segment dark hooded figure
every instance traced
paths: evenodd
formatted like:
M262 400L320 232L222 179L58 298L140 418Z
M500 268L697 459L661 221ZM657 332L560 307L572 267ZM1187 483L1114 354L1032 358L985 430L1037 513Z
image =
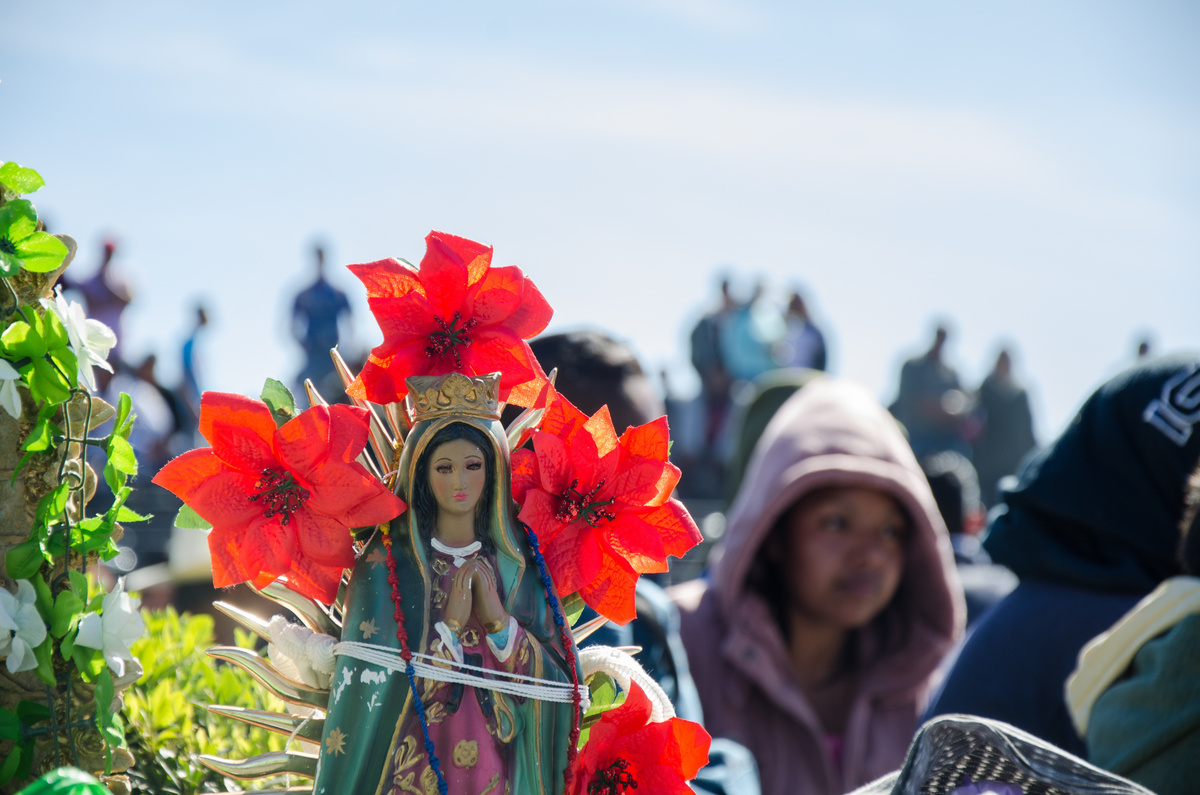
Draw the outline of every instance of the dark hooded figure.
M1082 646L1117 620L1163 580L1180 573L1177 553L1185 483L1200 453L1200 354L1159 358L1128 369L1095 391L1060 437L1036 455L1023 470L1016 488L1006 492L983 545L994 561L1010 568L1020 579L1020 585L985 616L965 644L927 715L966 713L1005 721L1078 755L1085 756L1085 745L1073 726L1064 701L1064 686Z

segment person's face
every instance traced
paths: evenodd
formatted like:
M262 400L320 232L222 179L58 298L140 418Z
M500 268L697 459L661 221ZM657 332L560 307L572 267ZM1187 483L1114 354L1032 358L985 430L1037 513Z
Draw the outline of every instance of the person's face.
M475 444L464 439L447 441L437 447L430 458L428 475L430 488L440 511L453 515L473 515L483 493L487 477L484 455Z
M908 526L906 515L893 498L876 490L856 487L830 489L804 499L790 510L785 521L786 533L783 543L784 564L789 581L790 610L817 624L848 630L865 626L888 605L896 591L902 575Z

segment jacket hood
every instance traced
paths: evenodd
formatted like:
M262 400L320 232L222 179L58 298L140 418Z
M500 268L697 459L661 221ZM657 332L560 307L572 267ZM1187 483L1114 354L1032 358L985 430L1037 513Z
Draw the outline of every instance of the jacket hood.
M1129 369L1110 380L1089 397L1062 435L1025 465L1016 487L1003 495L1004 502L993 519L984 546L995 561L1012 569L1019 577L1090 588L1145 593L1180 570L1176 559L1186 480L1200 455L1200 354L1163 357Z
M867 487L890 494L906 510L913 524L900 587L909 606L909 640L902 652L911 660L918 679L928 675L961 631L964 610L949 537L927 482L896 421L866 389L852 383L823 376L807 384L783 404L767 426L756 447L741 488L730 510L727 530L711 572L712 588L725 618L733 621L742 604L758 596L747 591L747 579L757 555L780 516L807 493L825 487Z

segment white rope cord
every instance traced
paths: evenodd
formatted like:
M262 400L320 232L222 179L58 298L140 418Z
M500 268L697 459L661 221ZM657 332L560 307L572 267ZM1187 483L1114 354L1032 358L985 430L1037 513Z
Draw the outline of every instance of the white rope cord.
M424 679L477 687L515 696L560 703L572 703L572 684L494 670L418 653L412 653L414 673ZM346 656L379 666L391 672L403 672L407 666L398 649L344 640L334 647L334 655ZM583 702L582 709L586 711L589 701L588 688L581 684L578 689ZM471 671L489 675L485 678ZM509 681L493 677L506 677ZM431 665L423 660L435 662Z
M652 704L651 722L661 722L675 717L675 712L670 700L659 685L631 655L616 648L603 646L593 646L580 650L580 663L585 679L598 672L603 673L613 678L623 690L628 690L630 681L636 681Z

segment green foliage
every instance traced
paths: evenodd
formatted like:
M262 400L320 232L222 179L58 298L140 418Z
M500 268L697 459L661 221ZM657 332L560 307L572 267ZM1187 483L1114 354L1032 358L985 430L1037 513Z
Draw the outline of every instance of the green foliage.
M44 186L44 180L34 169L21 167L16 162L7 162L0 166L0 184L10 192L16 195L33 193Z
M206 713L205 705L218 704L287 713L291 709L255 682L250 675L232 665L218 665L203 653L214 644L212 617L205 615L178 615L172 608L162 612L143 612L147 632L131 649L146 668L140 680L126 692L124 712L131 748L137 757L136 774L144 792L176 793L180 795L226 790L224 778L199 764L199 754L211 754L231 758L246 758L262 752L284 750L287 737ZM252 635L238 632L237 646L254 648Z
M587 679L589 688L590 704L589 708L582 717L580 723L581 730L578 746L582 750L590 735L590 729L600 718L604 713L623 704L625 700L625 693L621 691L613 679L604 673L597 673Z
M297 415L294 397L289 389L282 382L269 378L265 382L261 395L262 400L270 409L277 426L281 426Z
M185 504L180 509L174 522L175 527L183 529L194 529L205 530L209 529L213 526L191 508Z
M39 220L33 204L27 200L16 198L21 195L35 192L45 184L41 176L32 169L22 167L13 161L0 164L0 276L13 276L22 269L37 272L50 272L60 267L68 252L67 246L55 237L39 229Z
M577 591L568 595L562 599L562 609L568 626L574 626L579 619L587 605Z

